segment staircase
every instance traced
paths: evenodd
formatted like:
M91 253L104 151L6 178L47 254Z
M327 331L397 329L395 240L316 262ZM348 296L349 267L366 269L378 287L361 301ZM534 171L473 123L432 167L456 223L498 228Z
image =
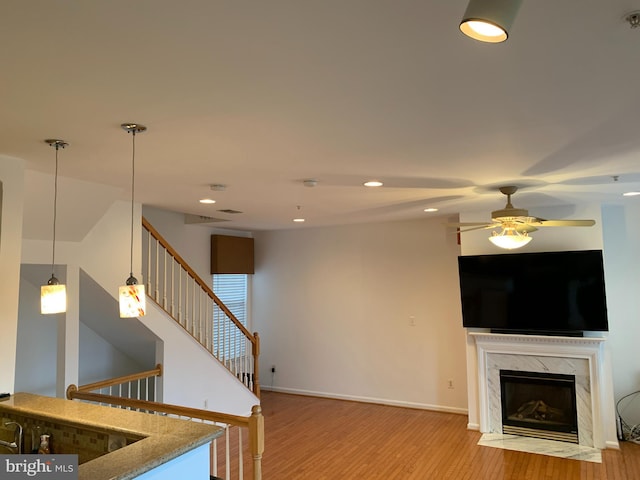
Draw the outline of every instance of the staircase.
M214 293L207 283L202 280L184 260L154 228L143 216L142 221L143 274L146 281L147 296L153 301L235 376L241 382L259 398L260 392L258 360L260 351L260 340L257 333L251 333L233 314Z

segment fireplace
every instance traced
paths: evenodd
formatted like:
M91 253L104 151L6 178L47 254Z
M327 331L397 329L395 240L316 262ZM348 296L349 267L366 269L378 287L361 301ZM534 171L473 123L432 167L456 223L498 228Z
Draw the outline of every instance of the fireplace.
M499 371L500 385L503 433L576 443L579 444L576 399L576 386L575 375L507 370Z
M619 448L616 432L615 417L615 405L611 377L611 365L605 353L606 337L559 337L494 334L474 331L468 333L468 346L470 354L467 358L469 379L469 429L479 429L482 433L503 434L500 377L500 370L509 370L570 375L575 376L579 446L599 448Z

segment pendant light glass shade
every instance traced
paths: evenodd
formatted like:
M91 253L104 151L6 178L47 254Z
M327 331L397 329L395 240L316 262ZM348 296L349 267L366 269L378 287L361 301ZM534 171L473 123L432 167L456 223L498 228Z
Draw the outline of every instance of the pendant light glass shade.
M47 285L41 285L41 314L52 314L66 312L66 287L64 284L60 284L58 280L55 276L52 276Z
M509 31L520 7L522 0L470 0L462 20L459 27L464 34L479 41L490 43L499 43L507 40Z
M120 318L131 318L144 316L146 312L146 297L144 285L137 284L137 280L132 276L127 281L127 285L119 287L119 302ZM132 280L136 282L130 284L128 283Z
M138 284L138 280L133 275L133 253L134 209L135 175L135 138L136 134L146 131L146 127L142 125L131 123L126 123L121 125L124 130L132 134L132 172L131 195L131 232L130 255L130 274L126 281L126 285L119 287L119 309L121 318L131 318L144 316L146 312L146 298L145 289L143 284Z
M54 194L53 209L53 228L51 276L46 285L41 285L41 314L53 314L66 312L66 286L60 283L54 274L55 260L55 247L56 231L57 209L57 194L58 172L58 150L69 145L62 140L56 139L48 139L44 141L56 149L55 158Z
M500 233L493 232L489 239L493 244L501 248L510 250L520 248L529 243L533 239L525 232L521 233L514 227L505 226Z

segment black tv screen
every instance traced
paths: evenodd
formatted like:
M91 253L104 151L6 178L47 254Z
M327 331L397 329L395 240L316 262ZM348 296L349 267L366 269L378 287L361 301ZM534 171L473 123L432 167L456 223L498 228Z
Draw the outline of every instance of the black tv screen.
M600 250L465 256L458 257L463 320L463 327L489 328L494 331L551 334L573 334L586 331L608 331L608 326L602 254Z

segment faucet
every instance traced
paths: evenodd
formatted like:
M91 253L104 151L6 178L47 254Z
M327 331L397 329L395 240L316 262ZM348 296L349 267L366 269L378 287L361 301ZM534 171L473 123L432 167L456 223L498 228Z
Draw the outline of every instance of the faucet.
M22 454L23 442L23 428L18 422L11 421L4 423L5 428L6 427L13 425L17 426L14 431L14 442L8 442L0 440L0 445L7 447L11 449L15 449L17 454Z

